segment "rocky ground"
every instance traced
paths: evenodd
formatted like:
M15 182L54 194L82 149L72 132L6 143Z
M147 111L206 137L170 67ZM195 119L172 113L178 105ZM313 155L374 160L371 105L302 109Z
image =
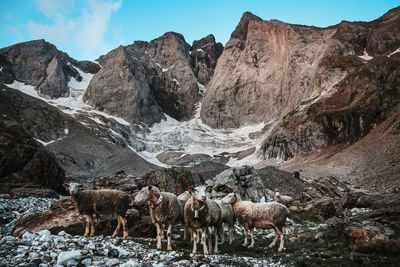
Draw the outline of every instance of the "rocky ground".
M275 234L270 230L259 230L255 232L256 246L252 249L242 247L242 228L236 225L236 238L232 245L219 245L220 253L208 256L201 254L191 255L192 246L189 241L182 240L182 227L178 226L173 233L173 251L167 253L165 240L161 251L156 250L155 234L144 210L129 209L128 213L129 239L123 240L120 236L114 239L110 237L117 220L101 217L96 227L96 237L83 237L84 225L77 217L77 213L67 196L60 199L32 198L34 197L13 199L3 194L0 199L1 236L0 247L0 266L51 266L55 265L70 266L297 266L397 266L398 255L400 251L399 228L400 223L399 194L378 194L372 195L352 191L338 180L332 177L310 182L285 177L285 185L281 186L275 180L289 175L287 173L265 169L255 171L249 167L225 172L231 178L244 182L244 186L236 188L246 194L244 177L250 175L244 172L252 173L253 179L260 178L264 183L271 184L282 192L286 192L284 188L299 188L294 191L286 191L296 198L294 205L290 207L291 212L285 228L285 250L281 253L267 247ZM214 182L214 190L221 187L217 178L207 182ZM120 180L124 180L123 173L118 173ZM152 182L157 183L157 173ZM159 174L160 180L165 175ZM220 195L221 191L213 193Z

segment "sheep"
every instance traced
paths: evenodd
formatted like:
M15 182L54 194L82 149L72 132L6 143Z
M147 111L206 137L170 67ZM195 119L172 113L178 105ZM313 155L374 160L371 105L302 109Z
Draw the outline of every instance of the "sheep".
M231 193L222 199L222 203L227 203L232 205L237 219L244 228L244 233L245 237L243 246L247 246L247 239L248 231L250 228L251 242L250 247L254 247L254 227L265 229L275 229L275 238L269 246L271 249L276 243L279 236L280 238L280 244L278 252L282 252L284 245L284 235L282 231L282 228L285 224L286 219L290 211L283 205L277 202L259 203L254 203L250 201L242 201L238 195L234 193Z
M183 207L181 203L175 194L167 192L161 192L157 187L149 185L151 186L144 187L135 197L132 204L142 205L146 202L148 203L150 215L152 222L156 227L157 233L157 249L161 249L162 245L162 240L164 237L164 225L168 223L167 237L168 241L167 248L168 252L172 249L171 242L172 229L173 225L179 222L183 222Z
M234 225L235 221L235 217L233 209L231 205L222 203L221 200L214 200L219 206L221 210L221 217L223 225L225 225L228 229L229 244L232 244L233 240L233 236L235 231ZM211 193L213 189L213 187L212 186L208 186L206 187L207 197L211 197ZM222 245L225 241L225 238L224 231L222 231L221 234L221 241Z
M274 200L277 202L281 203L285 205L290 206L293 201L293 198L289 196L285 195L280 195L280 193L279 192L275 192L274 196Z
M123 228L123 237L125 240L128 236L128 232L126 229L126 225L127 221L125 216L129 206L130 200L129 194L123 191L107 189L97 190L82 190L83 186L77 183L70 183L63 186L68 189L72 199L80 214L84 216L86 220L84 236L88 236L90 226L90 236L94 236L95 231L93 221L93 215L103 214L104 215L113 214L117 215L118 224L112 236L112 237L116 237L120 229L121 223Z
M203 250L205 255L212 252L212 244L211 235L208 229L209 226L214 226L216 231L214 235L215 239L214 253L218 253L218 234L222 229L222 225L221 210L218 204L214 201L207 198L205 194L204 190L189 187L189 192L191 196L187 201L184 208L184 214L185 224L190 227L193 235L193 248L192 253L195 254L197 253L197 233L196 229L201 227L202 234L201 238L201 242L203 245ZM209 251L207 250L206 237L207 235L208 241Z
M178 199L181 203L183 207L185 206L186 202L190 197L190 195L189 191L186 191L177 196ZM191 231L191 228L188 228L184 222L184 219L183 221L184 235L183 239L185 240L187 239L187 235L188 231L192 232ZM191 233L191 243L193 240L193 234ZM198 234L199 236L199 231Z

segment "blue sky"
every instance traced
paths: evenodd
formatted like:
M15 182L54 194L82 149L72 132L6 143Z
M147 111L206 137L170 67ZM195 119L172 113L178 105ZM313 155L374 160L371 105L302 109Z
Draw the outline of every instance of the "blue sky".
M45 39L76 59L94 59L120 45L127 45L136 40L150 41L168 31L175 31L183 34L188 44L213 32L217 40L225 44L239 21L243 12L249 11L266 20L277 19L290 23L312 25L322 27L337 24L342 20L355 21L370 21L379 17L390 9L400 5L400 0L253 0L207 0L201 1L187 0L36 0L0 0L0 47L34 39Z

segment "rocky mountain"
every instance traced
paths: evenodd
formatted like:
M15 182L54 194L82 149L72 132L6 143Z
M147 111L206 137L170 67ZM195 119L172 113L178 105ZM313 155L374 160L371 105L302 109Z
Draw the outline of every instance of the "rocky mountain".
M266 123L265 131L269 132L258 152L264 158L275 158L288 160L294 157L333 146L328 154L335 154L341 151L337 146L345 147L354 143L366 136L378 125L391 118L399 111L400 69L399 55L400 41L400 7L391 10L373 22L344 22L325 28L289 24L275 20L265 21L250 13L244 13L218 61L215 71L202 104L201 117L206 124L218 128L237 128L247 124ZM395 152L386 153L389 161L396 160L398 147L394 146Z
M70 57L65 53L58 50L54 45L42 40L38 40L21 43L0 49L0 65L3 69L0 73L0 81L11 84L14 80L34 86L40 95L49 98L65 97L70 95L70 88L67 84L73 79L79 82L82 81L82 76L76 68L78 68L84 72L94 74L101 68L95 63L88 61L78 61Z
M348 75L363 65L368 57L362 57L365 53L371 57L386 56L390 54L400 47L399 31L400 7L392 10L377 20L370 22L351 22L343 21L337 25L325 28L289 24L275 20L265 21L250 13L244 13L239 23L225 47L219 60L202 105L201 117L204 122L212 127L223 128L231 127L236 128L251 123L257 123L280 119L289 112L302 105L303 102L313 100L330 90Z
M144 123L150 125L164 118L164 113L178 120L187 120L193 116L198 102L204 92L204 84L208 83L212 75L218 58L222 50L222 44L216 43L212 34L193 43L193 47L186 43L184 37L179 33L169 32L150 42L137 41L127 46L121 46L98 59L103 68L94 76L84 96L84 100L95 108L124 118L131 122Z

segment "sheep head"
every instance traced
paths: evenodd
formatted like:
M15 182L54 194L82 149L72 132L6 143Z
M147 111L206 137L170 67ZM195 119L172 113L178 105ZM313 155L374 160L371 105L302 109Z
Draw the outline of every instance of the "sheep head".
M78 183L68 183L70 184L65 183L65 184L62 185L67 189L71 196L74 195L78 194L83 188L83 185L82 185Z
M188 190L191 196L196 200L202 202L206 200L206 194L203 188L195 188L191 186L191 187L188 188Z
M153 202L157 201L157 200L160 195L160 191L157 187L153 186L150 185L141 189L136 195L134 198L134 199L131 204L142 205L148 201L152 201Z
M229 193L228 195L224 197L221 201L222 204L230 204L234 205L239 199L240 201L240 197L235 193Z

